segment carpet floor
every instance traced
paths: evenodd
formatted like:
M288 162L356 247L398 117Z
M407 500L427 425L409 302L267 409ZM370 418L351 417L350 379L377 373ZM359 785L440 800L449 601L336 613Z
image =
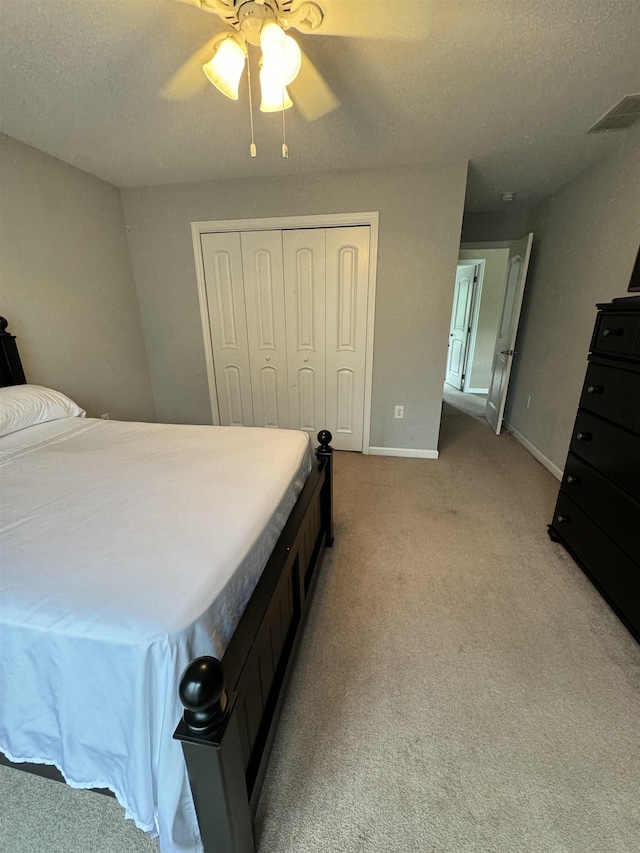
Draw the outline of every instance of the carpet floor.
M443 390L443 399L445 403L463 413L475 418L484 419L487 398L487 394L479 394L463 392L445 382Z
M546 535L559 483L509 435L495 436L486 424L444 403L439 461L336 454L336 542L324 565L295 666L255 821L257 853L552 853L637 853L640 847L640 648L565 551ZM142 853L158 848L126 821L115 801L0 767L0 850L12 853Z

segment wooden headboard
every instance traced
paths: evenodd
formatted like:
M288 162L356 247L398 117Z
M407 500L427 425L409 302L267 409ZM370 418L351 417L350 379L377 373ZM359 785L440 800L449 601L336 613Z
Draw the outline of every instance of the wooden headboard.
M25 384L26 380L22 366L16 342L16 338L7 331L8 322L4 317L0 317L0 387L21 384Z

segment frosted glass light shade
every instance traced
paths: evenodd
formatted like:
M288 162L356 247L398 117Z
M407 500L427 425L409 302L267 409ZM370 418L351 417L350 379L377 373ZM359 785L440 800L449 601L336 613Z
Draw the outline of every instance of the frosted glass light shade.
M291 108L293 104L288 94L286 87L282 86L278 79L273 80L268 71L263 68L260 72L260 80L262 97L260 109L261 112L276 112Z
M262 27L260 35L260 43L262 51L262 67L266 69L272 79L279 81L282 86L286 86L295 80L300 70L301 64L301 51L294 39L284 33L281 27L274 21L267 21Z
M231 35L222 41L211 60L203 66L203 71L211 83L220 91L229 98L233 100L238 100L239 96L238 90L245 63L245 52L238 42Z

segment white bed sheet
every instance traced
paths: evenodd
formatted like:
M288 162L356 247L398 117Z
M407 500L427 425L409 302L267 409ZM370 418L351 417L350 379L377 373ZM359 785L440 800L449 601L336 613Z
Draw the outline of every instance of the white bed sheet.
M306 433L240 428L159 425L70 418L29 428L0 439L1 514L0 525L0 749L10 760L55 764L72 786L110 788L140 829L159 834L162 853L195 853L201 844L181 748L171 737L181 712L177 694L179 676L191 658L204 654L222 655L312 465L313 454Z

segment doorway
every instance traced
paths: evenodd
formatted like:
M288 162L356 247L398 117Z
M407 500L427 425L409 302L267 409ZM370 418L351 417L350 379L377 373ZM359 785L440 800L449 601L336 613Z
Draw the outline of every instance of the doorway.
M490 425L496 433L500 434L511 364L515 351L514 346L533 235L528 233L522 240L461 245L453 298L447 365L443 395L443 414L462 415L482 420ZM468 313L469 322L464 326L466 291L459 281L469 274L469 266L474 265L477 275L480 262L482 266L481 289L474 283L473 310ZM463 351L465 332L468 340L464 369L456 371L456 358L452 351L452 343L459 353ZM460 337L462 344L458 346L456 336ZM470 344L473 332L473 348Z

